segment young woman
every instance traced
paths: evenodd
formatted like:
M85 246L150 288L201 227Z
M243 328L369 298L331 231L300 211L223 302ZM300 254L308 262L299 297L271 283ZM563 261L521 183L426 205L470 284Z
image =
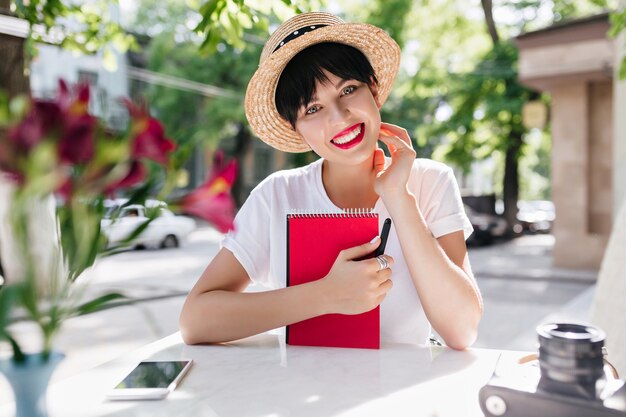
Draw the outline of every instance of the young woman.
M450 168L431 160L417 159L406 130L381 121L380 110L388 95L399 67L400 53L398 45L382 30L371 25L346 23L332 15L318 12L301 14L287 21L272 34L262 53L259 67L248 85L245 104L247 119L258 137L277 149L288 152L314 151L321 158L305 167L273 173L254 189L236 217L234 230L225 237L220 251L210 263L188 296L181 314L180 326L184 342L191 344L230 341L328 313L359 314L381 305L381 342L426 343L433 327L449 347L462 350L474 342L482 312L482 300L470 268L465 243L472 229L464 212L457 184ZM379 239L341 252L328 274L316 282L285 288L286 214L295 209L337 211L351 208L369 208L380 214L380 220L391 216L393 225L384 257L389 267L375 259L356 260L377 248ZM269 291L250 293L243 292L251 282L267 286ZM392 158L386 158L377 141L387 145Z

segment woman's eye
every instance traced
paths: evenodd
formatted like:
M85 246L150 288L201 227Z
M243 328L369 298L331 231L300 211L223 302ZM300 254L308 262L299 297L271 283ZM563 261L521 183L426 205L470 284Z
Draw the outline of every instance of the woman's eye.
M355 86L347 86L349 87L345 87L342 91L343 96L344 95L348 95L355 91L357 87Z
M305 111L305 114L312 114L316 113L319 109L319 107L317 106L313 106L309 108Z

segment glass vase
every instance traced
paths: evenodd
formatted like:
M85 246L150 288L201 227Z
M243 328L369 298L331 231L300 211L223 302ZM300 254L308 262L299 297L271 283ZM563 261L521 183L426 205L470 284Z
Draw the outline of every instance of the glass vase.
M15 417L47 417L46 393L50 378L57 365L62 361L65 355L59 352L51 352L47 358L42 353L34 354L25 354L25 358L24 362L15 362L12 358L0 360L0 372L3 373L13 390L15 401L16 412Z

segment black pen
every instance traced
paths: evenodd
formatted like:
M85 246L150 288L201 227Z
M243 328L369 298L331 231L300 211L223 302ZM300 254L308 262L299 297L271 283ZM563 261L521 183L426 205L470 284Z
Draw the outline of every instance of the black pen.
M380 237L381 238L381 242L377 249L376 249L374 253L374 257L376 257L384 254L385 249L391 225L391 220L390 218L386 218L383 225Z

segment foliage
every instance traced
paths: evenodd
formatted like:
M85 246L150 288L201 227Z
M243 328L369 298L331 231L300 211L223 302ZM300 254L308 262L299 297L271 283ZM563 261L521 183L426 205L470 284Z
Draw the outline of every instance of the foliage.
M429 3L400 0L390 2L382 1L354 2L349 0L341 3L347 21L363 21L381 27L394 37L402 47L402 66L394 84L394 88L381 112L384 121L405 127L410 133L419 157L431 157L435 149L439 144L440 138L429 134L427 129L434 121L437 110L448 89L448 80L450 71L459 71L481 51L485 40L477 23L463 17L463 11L467 9L466 2L447 0ZM465 42L473 46L465 48L457 48Z
M261 44L270 30L271 21L275 19L283 21L304 10L310 10L320 4L312 0L296 2L292 0L265 1L261 0L252 1L234 0L189 0L185 2L177 1L169 1L159 2L152 0L141 0L135 18L134 31L154 36L165 31L175 35L178 41L187 40L197 41L201 51L208 55L215 53L220 43L225 43L239 50L246 49L251 39ZM257 40L251 33L263 34Z
M266 34L269 30L269 16L274 15L282 21L302 11L293 0L267 1L221 0L209 0L200 6L199 11L202 16L201 20L193 30L203 35L204 39L200 47L203 51L211 53L217 51L217 46L222 40L238 49L245 49L244 35L245 31L252 29L260 30Z
M522 157L520 160L520 194L519 196L521 200L551 200L551 189L550 176L551 165L550 161L551 157L551 141L550 134L545 131L533 130L527 136Z
M191 30L201 18L207 25L210 20L207 15L198 13L200 5L190 0L186 4L176 1L141 0L132 25L138 32L153 35L144 52L149 70L210 86L219 86L230 95L207 95L160 86L151 85L142 93L149 97L152 107L164 123L171 135L191 147L214 148L225 138L231 139L230 144L237 142L233 138L251 138L244 112L243 100L248 82L258 66L258 60L270 26L290 17L299 9L287 2L245 2L250 12L255 14L254 25L243 28L243 34L233 43L225 30L220 33L221 38L210 40L206 32L195 32ZM313 2L300 2L300 7L310 8ZM224 13L236 6L216 7ZM198 54L198 48L204 44L205 54ZM201 11L206 12L209 3L205 3ZM240 19L239 14L228 19ZM218 43L209 47L214 40Z
M522 124L521 112L523 104L529 100L531 91L518 83L516 67L517 59L517 50L511 42L501 42L485 55L472 72L453 77L450 82L450 93L444 98L453 110L452 116L434 127L432 133L436 135L446 135L448 142L444 147L446 158L453 161L467 172L473 160L479 160L489 157L495 151L506 151L512 134L523 135L526 131Z
M175 143L166 137L161 123L149 115L145 107L126 102L131 119L128 130L120 134L108 132L100 121L88 113L89 89L85 84L71 90L62 80L55 100L0 99L0 174L15 185L9 210L10 228L19 259L11 261L21 263L24 270L21 276L10 277L0 291L0 340L8 340L13 347L15 361L23 360L22 350L8 328L19 315L34 321L43 332L44 354L49 354L53 339L64 320L70 317L95 311L123 296L117 293L105 294L85 303L80 303L82 293L73 286L81 274L92 265L98 255L114 252L116 248L107 250L105 238L100 229L100 223L105 211L105 198L124 191L129 193L128 205L143 202L149 196L156 195L159 200L165 199L173 188L176 175ZM199 189L173 202L173 208L206 219L224 232L232 227L234 205L229 194L234 178L235 162L218 164L206 184ZM49 222L57 223L57 233L40 239L36 219L46 219L49 213ZM119 246L123 247L139 235L158 214L158 207L148 211L147 220L136 228ZM43 249L53 252L51 262L43 261L41 246L32 242L51 241L51 246ZM56 198L56 208L45 203L53 201L52 196Z
M105 64L112 69L116 65L114 55L111 48L116 47L121 53L136 45L133 36L128 34L117 22L116 16L119 12L117 0L97 0L86 2L73 2L65 0L15 0L11 7L17 16L28 21L30 28L30 41L41 43L54 43L65 49L88 54L92 54L102 50Z
M385 1L370 2L363 8L367 16L364 20L365 22L376 26L382 28L398 43L401 48L404 48L404 43L406 19L412 7L412 1L408 0L389 0Z
M73 2L69 0L3 0L0 5L8 1L11 11L18 17L27 20L30 26L29 43L54 43L65 49L91 54L102 50L104 63L111 71L116 65L112 47L123 53L130 48L134 49L138 46L134 36L128 33L120 24L120 15L119 0L94 0L87 2ZM189 15L189 19L178 20L176 25L185 24L184 34L195 34L196 39L202 38L201 50L208 54L215 52L218 44L224 42L242 50L246 47L245 34L248 29L268 33L271 16L277 16L281 21L303 11L294 0L269 1L219 0L187 0L187 10L198 11ZM140 14L145 17L149 16L153 19L159 19L163 22L171 22L172 16L165 13L168 2L157 2L152 10L142 9ZM301 2L309 10L313 4L320 5L315 0ZM170 6L177 10L183 2L171 2Z
M609 35L615 38L626 29L626 7L620 11L616 11L610 15L611 27ZM618 73L620 79L626 79L626 56L622 58L620 67Z
M243 108L243 98L247 83L258 65L259 45L254 45L238 52L231 46L223 44L215 54L204 57L197 53L197 45L192 42L177 43L169 33L162 33L153 40L148 49L148 68L154 71L210 85L216 85L233 93L232 97L217 96L213 97L206 97L199 94L153 85L146 93L157 113L161 116L170 133L184 142L211 144L215 146L224 136L233 136L236 123L246 123Z
M501 19L497 22L499 31L508 36L516 36L521 33L541 29L551 25L600 13L613 8L613 0L553 0L548 2L539 0L532 0L514 1L506 0L494 2L494 12L496 16L508 16L508 19Z

